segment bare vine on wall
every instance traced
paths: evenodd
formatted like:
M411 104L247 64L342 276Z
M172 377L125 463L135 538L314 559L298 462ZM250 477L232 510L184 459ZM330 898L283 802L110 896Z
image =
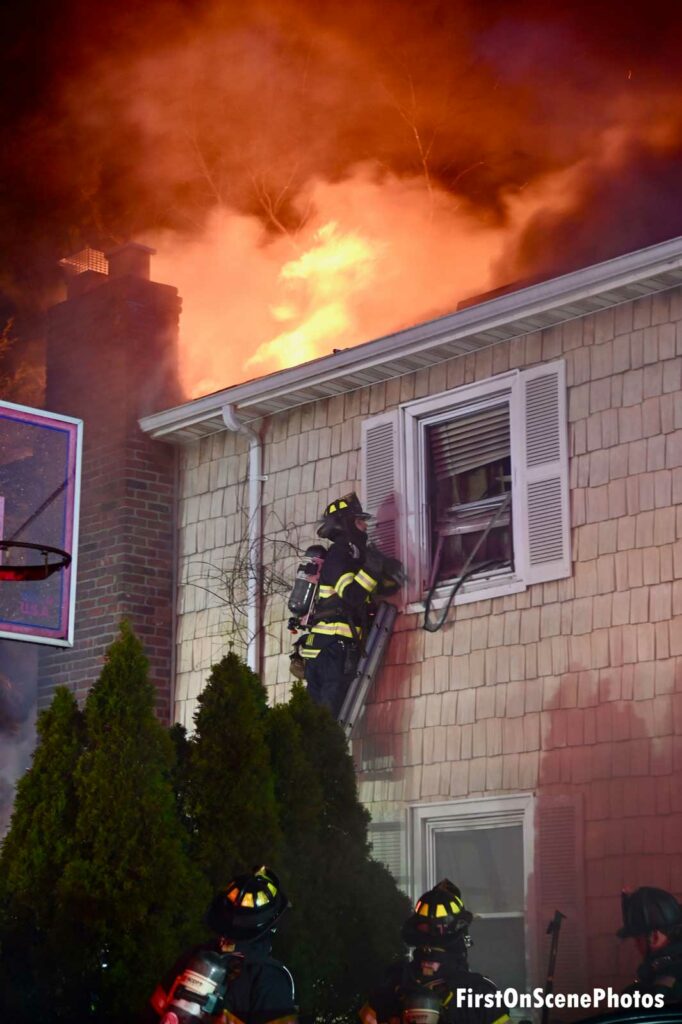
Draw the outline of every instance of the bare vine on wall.
M279 624L266 622L266 612L278 598L284 603L290 592L302 548L299 537L302 524L286 521L270 507L263 517L260 543L250 541L248 506L246 500L247 482L240 482L236 509L227 517L235 522L235 540L227 542L225 557L219 562L207 559L193 558L188 564L183 583L204 592L209 596L209 607L219 607L223 609L220 623L212 635L224 637L226 650L235 648L240 654L245 653L253 637L247 618L248 596L255 582L259 597L260 613L257 634L280 641L281 635ZM258 514L263 515L262 504Z

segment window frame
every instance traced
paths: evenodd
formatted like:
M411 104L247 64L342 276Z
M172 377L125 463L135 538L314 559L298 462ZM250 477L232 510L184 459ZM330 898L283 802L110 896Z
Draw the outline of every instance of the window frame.
M404 443L402 464L405 513L403 524L402 550L407 553L407 612L423 612L425 591L422 580L428 579L431 562L429 551L430 518L426 504L427 484L426 426L452 418L459 413L475 412L506 402L509 408L512 481L512 541L514 549L514 570L490 577L488 581L470 580L461 587L455 599L456 605L522 592L528 587L522 568L528 547L527 528L519 497L521 491L522 442L520 389L521 372L517 369L487 379L401 405L399 409L400 433ZM436 588L432 600L432 608L437 609L445 605L452 583L444 583Z
M533 880L534 876L536 799L533 791L487 797L463 798L440 802L422 802L407 806L408 874L413 902L440 880L436 876L436 834L487 828L522 826L525 965L525 986L528 991L536 974ZM463 883L464 898L466 903L466 883Z

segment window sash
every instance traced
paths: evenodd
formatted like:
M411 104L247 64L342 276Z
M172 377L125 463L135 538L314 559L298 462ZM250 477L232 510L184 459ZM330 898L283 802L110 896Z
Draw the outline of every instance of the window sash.
M414 899L438 881L435 877L436 872L434 832L467 831L477 828L502 828L523 825L524 845L524 861L527 877L533 863L533 829L534 797L530 792L492 797L471 798L411 805L408 809L410 843L409 856Z
M517 370L493 378L457 389L456 393L449 392L405 405L402 409L406 465L415 467L416 500L408 498L408 505L413 505L406 518L408 565L408 575L413 582L409 600L421 602L427 590L433 561L431 546L431 517L427 499L428 489L428 429L466 418L484 416L496 408L508 410L509 434L512 468L518 456L516 436L514 395L519 375ZM523 589L523 584L513 570L505 568L501 570L485 571L480 577L474 576L464 584L457 596L457 601L478 599L477 594L485 597L489 591L505 590L511 584L517 589ZM515 486L512 480L512 535L514 545L522 527L515 497ZM440 595L444 599L454 580L440 582L436 591L433 607L437 608Z
M510 414L508 403L488 406L479 412L458 414L427 428L427 447L434 475L439 480L481 467L510 455Z
M528 913L523 911L485 912L476 911L476 917L482 920L489 920L520 918L526 918Z

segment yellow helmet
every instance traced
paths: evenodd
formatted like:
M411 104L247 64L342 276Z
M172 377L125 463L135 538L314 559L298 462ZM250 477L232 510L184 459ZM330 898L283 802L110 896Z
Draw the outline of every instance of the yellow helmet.
M350 493L333 500L325 509L317 532L320 537L333 540L340 535L353 532L356 519L370 519L371 515L363 511L362 506L355 492Z
M416 903L414 912L403 925L403 940L410 946L433 946L446 949L462 936L473 919L473 915L466 909L459 888L447 879L443 879L432 889L423 894Z
M250 941L271 930L289 905L288 901L274 872L266 866L253 868L253 872L237 876L215 895L206 917L209 927L220 935L238 941Z

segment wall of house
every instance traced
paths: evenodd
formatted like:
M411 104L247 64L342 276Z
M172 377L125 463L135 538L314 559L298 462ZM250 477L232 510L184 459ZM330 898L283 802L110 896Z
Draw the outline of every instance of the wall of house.
M676 290L616 307L388 382L279 415L264 423L266 565L290 581L296 562L287 545L303 547L315 539L315 518L332 497L358 485L361 421L369 415L508 370L562 357L567 365L573 572L570 578L530 587L525 593L459 606L453 622L436 634L424 633L418 615L400 615L383 671L370 697L353 746L362 797L377 822L404 822L408 803L532 791L542 799L569 794L580 810L578 862L584 888L587 971L582 983L620 985L632 969L631 954L616 942L620 887L653 884L682 893L682 310L682 291ZM235 622L226 605L220 571L230 571L244 526L242 497L247 468L246 443L227 432L184 449L181 456L180 579L176 715L188 724L210 665L226 651ZM275 702L286 698L289 688L287 613L281 585L273 579L265 611L264 678Z

